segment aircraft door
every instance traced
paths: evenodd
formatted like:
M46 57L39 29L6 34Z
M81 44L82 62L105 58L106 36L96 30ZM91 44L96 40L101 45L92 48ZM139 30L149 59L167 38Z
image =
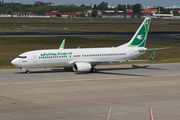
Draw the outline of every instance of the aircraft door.
M130 49L128 55L130 60L131 59L133 58L133 51L131 50Z
M33 63L37 63L38 62L38 58L36 53L34 53L33 56Z

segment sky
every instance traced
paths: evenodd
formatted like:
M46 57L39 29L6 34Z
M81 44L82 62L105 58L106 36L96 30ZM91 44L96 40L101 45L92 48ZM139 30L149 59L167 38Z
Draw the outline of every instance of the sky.
M116 5L121 4L131 4L129 5L135 4L139 1L137 0L108 0L110 1L106 0L4 0L5 3L13 2L14 3L32 4L34 4L35 1L50 2L56 3L54 4L57 5L64 5L74 3L72 4L79 5L83 4L87 5L91 5L92 3L92 5L97 4L97 5L101 3L102 1L106 2L110 5L118 6ZM176 6L180 7L180 1L178 0L139 0L140 3L144 6L159 6L168 7L176 5Z

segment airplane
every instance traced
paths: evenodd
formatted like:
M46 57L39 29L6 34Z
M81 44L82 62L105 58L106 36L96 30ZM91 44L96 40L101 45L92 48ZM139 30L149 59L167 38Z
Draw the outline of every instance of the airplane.
M96 72L96 65L106 63L120 63L130 61L145 61L152 60L159 49L168 49L166 48L153 48L147 49L145 46L148 34L151 18L145 18L145 19L140 26L132 38L129 42L122 45L116 47L98 48L86 48L68 49L64 49L65 40L64 39L59 49L51 49L39 50L29 51L21 54L16 58L11 61L13 65L18 67L23 70L28 74L30 73L29 69L32 68L38 68L59 67L70 67L72 68L74 72ZM155 50L151 56L146 60L131 60L145 53L148 50Z

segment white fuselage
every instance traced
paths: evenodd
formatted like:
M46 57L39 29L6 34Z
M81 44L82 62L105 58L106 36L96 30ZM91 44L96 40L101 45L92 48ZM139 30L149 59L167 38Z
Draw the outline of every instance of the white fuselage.
M141 55L146 52L141 52L140 54L139 49L141 48L133 48L119 47L116 47L112 48L92 48L72 49L57 49L39 50L26 52L21 54L11 62L12 64L21 68L25 68L26 69L30 68L43 67L43 68L50 67L65 67L70 66L74 63L79 62L85 62L93 64L110 63L117 62L121 62L135 58ZM145 49L147 48L143 48L141 49Z

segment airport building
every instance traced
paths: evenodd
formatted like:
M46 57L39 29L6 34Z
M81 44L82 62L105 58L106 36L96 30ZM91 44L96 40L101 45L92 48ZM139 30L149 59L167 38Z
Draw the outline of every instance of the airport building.
M35 3L34 1L34 5L39 5L50 6L54 6L56 5L52 2L46 2L36 1Z
M160 14L160 13L158 9L154 8L149 8L141 10L141 12L139 13L135 13L134 14L133 9L126 9L126 12L124 12L120 11L122 12L117 11L119 12L110 11L100 12L99 15L100 16L103 18L141 18L150 17L155 18L170 19L180 19L180 16L174 16L173 11L172 9L171 12L168 14ZM177 11L180 13L180 10ZM159 14L157 14L158 12Z
M108 12L110 11L101 12L101 15L99 15L103 18L135 18L144 17L148 17L146 16L150 17L152 13L150 12L145 12L137 13L133 13L133 9L126 9L126 12L121 11L117 11L117 12L112 11Z
M54 11L50 12L46 12L46 16L53 17L60 17L64 18L71 17L78 17L79 15L79 13L77 12L61 12Z

